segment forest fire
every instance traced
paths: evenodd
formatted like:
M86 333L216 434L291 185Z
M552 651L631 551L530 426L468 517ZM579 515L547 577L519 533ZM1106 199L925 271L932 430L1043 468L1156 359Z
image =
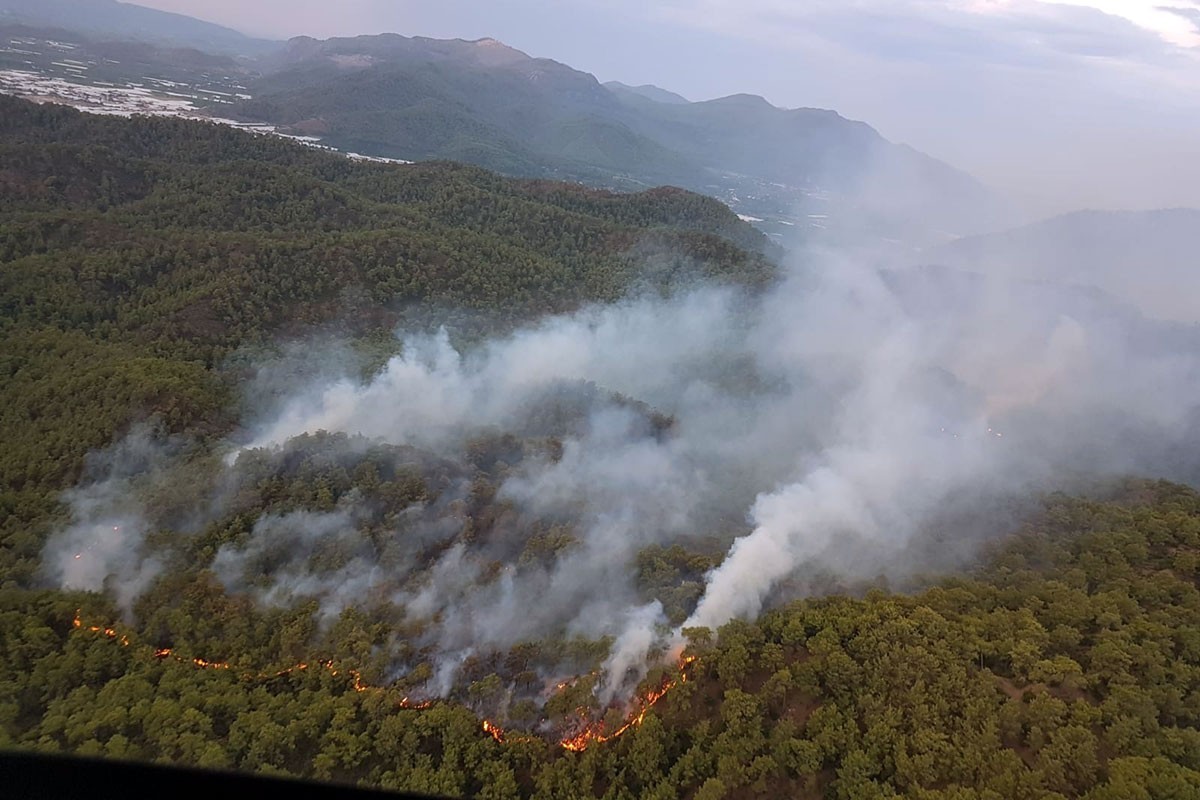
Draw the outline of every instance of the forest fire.
M637 700L637 711L632 714L622 726L609 734L603 734L603 723L599 721L589 723L580 732L559 742L562 747L573 752L581 752L591 745L610 741L619 737L629 730L642 724L648 711L672 689L679 684L687 681L686 669L697 660L695 656L680 657L678 664L679 676L677 680L665 676L659 689L648 692Z
M302 662L290 667L276 672L273 677L284 677L294 672L307 670L309 664Z
M648 711L672 689L688 680L687 669L697 660L695 656L681 656L677 664L678 678L665 677L658 690L651 690L636 699L636 711L618 728L610 734L603 733L603 721L586 722L583 728L573 735L558 742L565 750L581 752L591 745L610 741L619 737L632 728L642 724ZM174 654L172 648L153 649L153 657L158 660L171 659L180 663L188 663L202 669L231 670L229 662L210 661L199 657L188 658ZM102 634L126 647L130 644L128 637L112 628L103 628L99 626L84 626L78 610L73 620L73 628ZM310 664L302 662L289 668L271 673L245 673L242 678L248 680L264 680L286 676L294 672L307 670ZM351 678L354 691L360 693L384 688L365 683L357 670L348 669L344 672ZM481 729L499 743L506 742L506 730L484 718ZM433 705L433 700L411 701L406 695L398 703L399 708L407 710L427 709ZM339 676L342 671L336 668L332 659L316 662L333 676ZM571 683L563 682L557 686L561 690Z
M102 633L108 638L119 641L122 646L128 646L130 642L127 636L123 634L119 634L115 629L110 627L104 628L97 626L87 626L86 630L93 632ZM85 629L82 622L79 609L76 614L73 620L73 627L76 629Z
M482 729L499 743L503 743L505 740L505 730L487 720L485 718L482 722Z
M618 738L630 729L641 724L650 708L666 695L669 690L675 686L675 682L671 681L663 686L660 690L650 692L644 697L639 699L640 709L619 728L610 734L602 734L603 722L590 723L579 733L560 742L562 747L573 752L580 752L586 749L589 745L601 743Z
M346 672L352 679L352 686L355 691L360 693L379 688L366 684L362 681L361 674L356 670L351 669ZM333 662L328 660L319 662L321 666L328 670L332 676L339 676L339 671L334 666ZM295 669L305 669L307 664L300 664ZM402 704L407 701L407 697L403 699Z
M199 657L188 658L174 654L173 648L158 648L153 651L153 657L158 660L171 659L179 663L188 663L202 669L228 670L232 667L228 662L212 661ZM130 644L128 637L112 628L102 628L98 626L84 626L81 617L81 612L77 611L73 621L73 628L104 634L106 637L119 641L124 647ZM264 680L286 676L295 672L307 670L310 664L302 662L291 667L271 673L248 673L241 676L247 680ZM357 670L344 670L352 680L352 688L359 693L381 688L366 684ZM411 704L406 696L400 703L401 708L412 709L428 708L432 704L429 700ZM341 674L331 659L317 662L333 676Z
M230 669L229 664L225 662L214 662L208 661L202 658L197 657L192 659L192 663L201 668L212 669Z
M410 710L420 710L429 708L433 705L433 701L429 700L417 701L411 701L407 696L401 699L399 704L400 708Z

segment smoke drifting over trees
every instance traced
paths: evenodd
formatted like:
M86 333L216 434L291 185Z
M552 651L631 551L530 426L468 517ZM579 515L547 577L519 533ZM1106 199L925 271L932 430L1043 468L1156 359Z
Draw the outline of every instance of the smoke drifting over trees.
M13 191L0 216L0 391L0 621L0 747L284 774L455 797L1070 797L1189 796L1200 791L1200 494L1200 305L1193 300L1194 212L1087 213L914 251L908 224L955 229L919 202L907 174L890 180L848 153L881 202L847 209L805 183L821 214L794 209L789 223L736 214L716 199L665 186L629 195L548 180L517 180L452 163L372 164L274 137L182 120L103 117L0 96L0 182ZM720 119L766 101L743 96L717 105ZM811 143L783 131L805 160ZM500 52L492 41L452 46ZM770 241L795 236L791 253Z
M400 336L403 350L368 380L347 376L306 386L248 420L240 444L229 442L207 478L218 495L206 520L175 528L131 486L128 454L146 449L145 436L116 446L110 470L68 494L75 522L49 540L45 575L65 588L113 588L127 608L168 558L239 509L239 495L255 485L275 498L267 513L211 541L205 565L228 590L281 606L315 598L326 621L352 606L400 618L414 636L395 650L397 675L426 662L425 693L451 693L466 658L558 636L609 642L599 699L618 697L691 625L715 627L825 580L902 579L926 568L953 566L999 524L963 511L1000 498L1137 469L1184 478L1194 476L1200 349L1194 329L1144 318L1093 293L934 269L886 273L837 255L806 252L768 293L704 286L674 299L651 296L550 318L473 347L457 349L447 331ZM634 564L646 548L676 546L720 563L668 607L639 585ZM284 483L330 468L346 477L287 500ZM247 396L270 397L277 370L264 369ZM141 474L169 467L143 458Z

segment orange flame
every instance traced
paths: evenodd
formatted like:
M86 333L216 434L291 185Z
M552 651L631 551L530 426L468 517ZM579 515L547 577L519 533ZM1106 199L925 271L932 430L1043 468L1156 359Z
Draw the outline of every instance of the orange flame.
M433 700L415 701L410 701L407 696L400 701L399 706L403 709L418 710L430 708L433 704Z
M638 700L638 710L631 715L623 725L610 734L603 734L603 723L599 721L589 723L576 734L559 742L562 747L572 752L581 752L591 745L610 741L619 737L629 730L642 724L648 711L676 686L687 681L686 669L697 660L695 656L681 657L678 664L679 678L675 679L666 678L658 690L651 690Z
M606 735L602 733L603 724L599 722L590 724L577 734L560 742L561 746L570 751L581 752L593 743L601 743L615 739L622 735L630 729L641 724L650 708L658 702L672 688L676 685L676 681L669 681L660 690L649 692L640 702L640 709L619 728L612 733Z
M576 734L560 741L560 745L569 751L580 752L592 744L610 741L619 737L632 728L642 724L648 711L676 686L688 680L687 670L697 660L697 656L681 656L677 666L679 676L675 679L665 678L659 689L649 691L637 701L637 709L620 728L608 734L603 733L602 721L587 722ZM171 658L180 663L190 663L198 668L228 670L232 667L226 662L213 662L199 657L187 658L174 654L172 648L160 648L153 651L154 659ZM259 680L283 676L308 669L309 664L302 662L289 668L273 673L249 673L242 676L246 680ZM124 647L130 644L127 635L118 633L114 628L102 628L98 626L87 626L87 630L117 641ZM384 688L365 683L357 670L347 669L346 673L351 677L353 690L360 693ZM485 718L481 728L500 744L505 742L507 732ZM406 695L398 703L399 708L409 710L429 709L433 704L432 700L411 701ZM333 676L338 676L340 672L331 659L317 662ZM74 629L85 629L78 609L72 623ZM555 687L560 691L574 682L564 681Z
M211 662L201 658L197 657L192 659L192 663L201 668L220 669L230 669L229 664L224 662Z
M86 629L91 632L102 633L108 638L116 640L123 646L128 646L130 642L127 635L118 633L115 629L110 627L104 628L97 626L90 626ZM73 620L73 628L80 629L84 627L81 618L81 610L77 610Z
M499 743L504 743L505 731L488 720L484 719L482 722L482 729L492 737L493 739Z
M226 670L231 669L230 663L212 661L199 657L187 658L174 654L172 648L158 648L153 651L154 658L161 659L171 658L180 663L189 663L199 668ZM130 642L127 636L119 633L113 628L102 628L98 626L84 626L81 616L81 609L77 611L72 623L74 629L85 629L91 632L100 633L111 639L117 640L124 646L128 646ZM241 676L249 680L261 680L273 677L283 677L293 672L306 670L309 665L302 662L291 667L274 673L251 673ZM380 688L372 686L364 682L361 675L357 670L350 669L345 671L352 679L352 685L355 691L360 693ZM433 704L429 700L411 705L406 697L401 703L402 708L426 708ZM334 662L329 660L319 662L320 666L326 669L333 676L339 675L339 670L334 667Z

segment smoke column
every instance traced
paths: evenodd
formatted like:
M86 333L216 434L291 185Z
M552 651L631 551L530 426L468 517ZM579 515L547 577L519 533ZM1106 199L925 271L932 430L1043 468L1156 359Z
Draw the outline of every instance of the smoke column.
M360 436L345 447L418 448L423 459L461 466L472 437L503 432L536 439L555 425L556 453L524 456L500 474L494 501L503 512L488 538L472 538L465 512L473 493L469 475L449 478L437 501L419 501L394 520L379 521L353 493L332 510L261 515L246 538L222 546L210 568L231 592L249 592L266 605L316 598L326 619L354 605L388 603L423 631L412 645L436 654L430 692L447 693L466 654L554 636L612 637L601 699L617 697L646 670L653 653L679 637L660 603L639 593L632 565L646 547L675 545L727 555L705 579L702 595L684 625L718 626L735 617L753 617L788 587L821 570L854 579L954 566L992 526L965 524L949 547L921 547L928 525L944 511L1009 493L1060 488L1076 476L1131 472L1189 480L1197 476L1200 337L1193 328L1145 318L1110 297L1060 286L999 280L948 270L886 272L843 254L806 252L765 296L706 286L675 298L645 297L546 319L472 349L458 351L446 332L403 336L403 350L372 380L336 376L287 390L287 400L249 416L239 442L226 444L227 483L236 485L243 458L285 459L293 438L322 431ZM142 552L144 528L126 478L96 480L68 496L76 522L52 538L45 552L46 573L60 586L99 589L115 576L127 601L158 574L156 556ZM559 530L570 531L544 557L528 558L531 530ZM273 370L266 369L247 397L270 397ZM312 565L321 552L333 552L337 568L321 572Z

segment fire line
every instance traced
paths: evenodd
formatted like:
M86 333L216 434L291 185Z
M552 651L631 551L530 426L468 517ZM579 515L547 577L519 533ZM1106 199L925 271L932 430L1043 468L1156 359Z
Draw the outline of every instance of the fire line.
M560 746L569 751L581 752L591 745L614 740L643 722L648 711L672 689L688 680L687 670L696 660L696 656L683 656L678 663L678 679L666 678L657 690L650 690L636 700L637 710L630 715L622 726L611 733L603 734L603 721L587 722L581 730L559 742ZM190 664L200 669L230 670L230 663L210 661L200 657L187 658L174 653L172 648L158 648L153 651L153 657L158 660L170 659L178 663ZM77 611L73 621L73 628L101 634L125 647L131 644L127 635L119 633L112 627L84 626L81 617L81 611ZM294 672L307 670L310 664L303 662L276 672L245 673L241 677L245 680L266 680L285 676ZM352 688L359 693L381 690L385 688L366 684L357 670L349 669L344 671L352 680ZM483 719L481 729L499 743L505 743L507 734L505 730L489 720ZM406 695L398 702L399 708L416 710L429 708L434 704L432 700L410 701ZM323 660L316 663L335 677L341 674L332 660Z

